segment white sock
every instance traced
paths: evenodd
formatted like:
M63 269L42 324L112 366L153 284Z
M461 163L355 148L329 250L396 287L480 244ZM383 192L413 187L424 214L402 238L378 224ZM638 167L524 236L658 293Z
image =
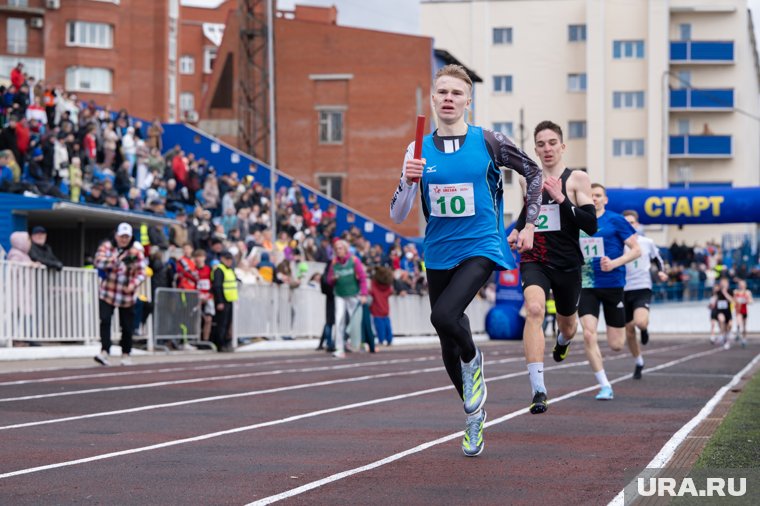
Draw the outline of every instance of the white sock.
M643 355L639 355L638 357L635 357L635 361L636 365L640 366L644 366L644 364Z
M605 371L603 369L595 373L595 378L596 376L597 381L601 387L607 386L611 386L607 378Z
M562 346L568 345L570 341L566 340L563 334L561 333L559 333L557 339L557 343Z
M546 389L544 383L544 366L543 362L536 362L534 363L528 363L527 365L532 391L532 393L541 392L546 393Z

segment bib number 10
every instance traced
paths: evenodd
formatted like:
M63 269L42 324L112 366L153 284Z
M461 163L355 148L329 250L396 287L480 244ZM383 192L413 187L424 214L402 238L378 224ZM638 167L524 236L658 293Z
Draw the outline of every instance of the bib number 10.
M435 203L440 206L440 214L443 215L451 214L458 215L462 215L466 210L466 200L461 196L455 196L447 201L446 196L441 196Z
M430 207L431 215L441 218L460 218L475 215L475 203L473 187L472 183L456 183L454 184L430 184L429 189Z

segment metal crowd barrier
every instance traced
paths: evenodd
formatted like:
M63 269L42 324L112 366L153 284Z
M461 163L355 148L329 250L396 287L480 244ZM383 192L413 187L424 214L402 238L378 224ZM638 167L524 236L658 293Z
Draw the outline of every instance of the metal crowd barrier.
M32 342L58 342L69 341L90 343L99 341L98 276L96 270L65 267L61 272L14 262L0 261L0 343L11 348L14 340Z
M173 340L188 344L199 345L201 340L201 295L199 291L167 288L158 288L155 292L153 303L152 324L153 331L152 338L149 342L149 349L159 345L160 341Z
M233 326L235 338L268 337L315 337L321 335L325 319L325 297L319 289L308 287L292 289L284 285L241 285L238 290L239 298L233 310ZM277 310L275 314L275 297L277 301Z
M389 303L392 331L395 336L412 335L432 335L436 333L430 321L431 308L428 296L412 295L390 296ZM485 316L493 304L482 299L475 298L465 311L469 319L472 333L485 333Z
M234 308L234 334L236 338L315 337L321 336L325 320L325 297L318 288L302 287L293 290L283 285L242 285L239 289L239 299ZM407 295L405 296L392 296L389 301L392 330L395 336L414 335L434 335L435 331L430 321L430 304L427 296ZM475 299L466 310L473 332L480 333L485 332L485 317L492 304L482 299ZM277 316L274 311L274 297L278 297Z

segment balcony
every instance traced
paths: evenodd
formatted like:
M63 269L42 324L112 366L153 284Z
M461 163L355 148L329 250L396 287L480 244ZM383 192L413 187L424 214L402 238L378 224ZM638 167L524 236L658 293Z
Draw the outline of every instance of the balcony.
M734 41L670 41L670 64L734 64Z
M670 89L670 111L732 111L734 107L734 91L732 88L726 89Z
M733 156L732 147L732 137L729 135L671 135L669 138L669 158L730 158Z

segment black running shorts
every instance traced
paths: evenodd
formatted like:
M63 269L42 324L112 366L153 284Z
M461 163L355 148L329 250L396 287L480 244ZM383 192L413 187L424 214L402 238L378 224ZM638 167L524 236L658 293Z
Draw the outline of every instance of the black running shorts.
M603 307L605 320L607 327L622 328L625 326L624 292L622 286L619 288L582 288L578 310L579 317L591 315L599 319L599 311L600 303Z
M534 285L542 288L548 300L550 288L552 290L558 315L571 316L577 311L581 288L581 268L569 271L556 270L537 262L520 263L520 267L523 288Z
M649 310L652 294L652 289L637 289L637 290L624 291L625 319L626 323L632 322L634 317L634 313L636 309L641 308Z

